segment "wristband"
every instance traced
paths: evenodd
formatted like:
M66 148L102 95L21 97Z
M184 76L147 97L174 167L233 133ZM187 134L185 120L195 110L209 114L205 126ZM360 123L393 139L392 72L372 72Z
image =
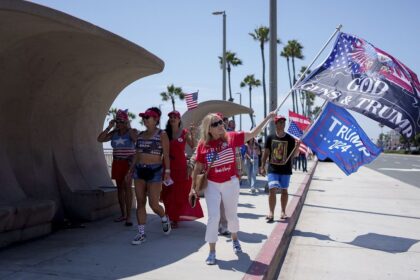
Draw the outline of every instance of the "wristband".
M165 173L170 173L170 169L165 169Z

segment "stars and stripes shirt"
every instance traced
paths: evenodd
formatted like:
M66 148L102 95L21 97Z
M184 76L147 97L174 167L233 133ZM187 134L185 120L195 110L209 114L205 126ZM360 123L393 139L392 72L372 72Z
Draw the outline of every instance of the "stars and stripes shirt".
M212 141L206 144L202 142L199 143L197 150L196 161L204 164L207 169L210 165L213 159L215 159L208 173L208 179L213 182L222 183L231 180L232 177L237 176L235 153L235 148L244 145L244 132L228 132L228 141L227 142L220 139Z
M130 159L134 156L136 152L135 148L135 144L130 137L130 133L128 131L127 133L123 135L119 135L117 131L113 133L111 140L111 145L113 149L113 158L116 159Z

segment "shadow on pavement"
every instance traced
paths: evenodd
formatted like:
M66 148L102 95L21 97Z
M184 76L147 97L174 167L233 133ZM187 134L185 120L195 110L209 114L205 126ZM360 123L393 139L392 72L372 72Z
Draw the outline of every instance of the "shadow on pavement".
M304 206L320 208L328 209L332 209L336 210L354 212L359 213L363 213L370 214L386 216L395 217L405 218L414 219L420 219L420 217L411 216L392 214L384 213L368 211L352 209L343 208L331 207L324 206L311 204L306 204L305 202Z
M228 261L222 260L217 260L217 264L220 269L225 270L236 271L245 272L248 270L250 262L251 262L250 258L248 254L244 252L237 254L237 259Z
M292 235L294 236L307 237L311 238L315 238L319 240L335 241L336 240L332 240L328 235L324 235L311 232L304 232L299 230L295 230Z
M367 233L369 234L361 235L357 236L352 242L344 242L345 244L349 244L355 246L391 253L402 253L406 252L415 244L420 241L415 239L385 235L373 233Z
M249 219L258 219L262 217L265 217L265 215L260 215L252 213L238 213L238 217L240 218Z
M293 236L298 236L302 237L315 238L319 240L328 241L351 245L363 248L381 251L389 253L402 253L406 252L415 244L420 241L420 240L413 239L386 235L374 233L370 233L362 235L357 236L353 241L349 242L340 242L332 239L327 235L319 234L311 232L305 232L298 230L293 231Z
M252 208L252 209L256 208L254 204L248 203L238 203L238 207Z
M140 245L131 245L131 241L136 233L136 227L127 228L120 223L114 223L109 219L87 224L87 228L63 230L39 240L11 247L0 251L0 270L11 266L16 271L20 271L19 267L31 267L39 272L43 272L53 275L70 275L75 278L87 279L95 274L95 279L118 279L137 275L164 267L185 258L199 250L205 244L203 236L206 225L195 221L182 223L180 228L173 230L169 236L163 235L160 218L155 215L148 215L148 222L146 227L147 241Z

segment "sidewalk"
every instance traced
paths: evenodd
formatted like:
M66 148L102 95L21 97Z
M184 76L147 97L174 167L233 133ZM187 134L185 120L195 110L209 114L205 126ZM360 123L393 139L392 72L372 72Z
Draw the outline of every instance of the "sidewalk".
M163 235L159 218L153 214L148 214L148 222L146 229L148 237L147 242L138 246L131 245L131 241L136 232L136 227L126 228L120 223L112 223L114 216L104 220L86 224L86 228L61 230L47 237L10 247L0 251L0 279L7 279L169 279L242 279L259 254L264 243L278 225L287 224L278 222L280 211L280 204L278 199L276 210L275 223L271 224L266 223L265 219L268 209L268 195L264 193L265 178L258 176L260 193L252 195L246 185L242 186L238 210L241 230L238 234L242 244L243 252L237 256L233 253L231 239L221 236L217 244L217 266L207 266L204 262L208 253L208 246L204 241L205 225L207 218L207 213L204 218L193 222L181 222L178 228L173 230L169 236ZM289 202L296 201L296 193L308 179L308 174L297 171L292 177L289 193ZM308 167L310 173L314 166L314 162L310 160ZM203 209L206 212L205 199L200 199ZM148 213L153 212L148 208Z
M355 174L348 177L336 167L334 163L319 163L312 182L299 220L296 226L280 275L279 279L324 279L420 279L420 189L379 173L373 170L363 167Z

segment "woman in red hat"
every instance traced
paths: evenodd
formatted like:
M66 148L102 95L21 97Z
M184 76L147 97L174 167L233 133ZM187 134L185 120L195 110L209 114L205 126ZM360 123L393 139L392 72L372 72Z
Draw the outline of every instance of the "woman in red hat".
M197 147L196 162L192 176L193 178L193 185L190 191L189 197L197 197L194 184L196 181L197 175L206 169L207 175L207 186L204 191L208 212L208 219L205 237L206 242L208 242L210 251L206 262L209 266L216 264L216 243L218 239L218 230L220 218L220 204L223 202L226 218L228 222L228 229L231 233L233 249L234 253L240 253L242 250L237 233L239 229L239 221L237 212L240 188L237 170L235 154L236 148L241 146L250 139L257 136L268 121L275 116L275 112L270 112L264 120L251 131L247 132L227 132L224 127L223 119L219 115L210 113L202 119L201 130L201 137Z
M169 118L165 130L168 136L170 143L170 153L171 177L175 183L165 187L164 186L161 194L161 198L165 206L166 211L172 223L172 228L176 228L178 221L194 220L203 217L203 211L198 200L194 208L192 208L188 200L188 197L191 187L192 180L187 167L187 159L185 153L185 148L187 143L191 148L194 148L195 142L194 135L195 131L193 126L190 127L190 131L182 127L181 116L178 111L173 111L168 114Z
M116 118L110 121L108 126L104 131L100 133L97 139L100 142L104 142L111 141L111 145L113 149L113 159L111 172L111 176L116 182L118 194L118 199L122 216L114 220L116 222L120 222L125 221L125 226L133 226L130 218L132 202L131 180L125 181L124 179L128 172L130 166L135 154L135 142L137 138L137 131L130 128L128 114L128 110L118 110L116 114Z
M161 114L161 110L155 107L151 107L144 112L139 114L147 130L139 132L136 144L136 153L135 160L130 168L130 174L134 180L137 203L137 210L138 232L132 242L133 245L138 245L146 241L145 228L147 215L146 210L146 202L148 197L150 206L155 213L161 217L163 232L168 235L171 230L170 220L166 214L164 208L159 204L160 194L162 187L162 176L166 182L170 179L169 144L168 136L165 131L158 128ZM163 171L162 158L166 167Z

